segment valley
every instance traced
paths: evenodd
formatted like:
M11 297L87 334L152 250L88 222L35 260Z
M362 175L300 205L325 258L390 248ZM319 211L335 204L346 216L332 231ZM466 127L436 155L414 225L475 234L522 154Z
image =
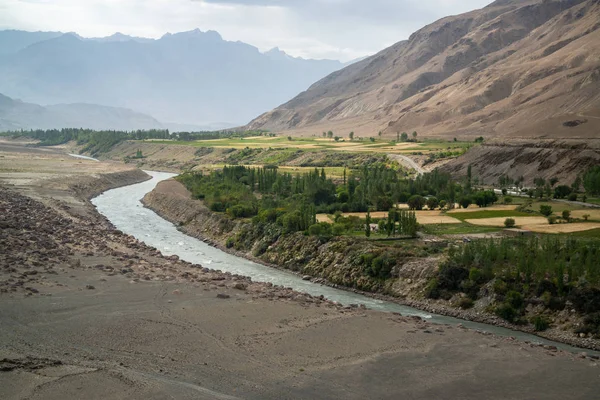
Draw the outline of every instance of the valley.
M600 388L600 0L473 0L467 3L433 0L428 5L373 1L249 2L212 0L196 2L121 4L14 3L2 8L0 38L0 256L0 399L399 399L592 399ZM47 32L20 30L35 25Z

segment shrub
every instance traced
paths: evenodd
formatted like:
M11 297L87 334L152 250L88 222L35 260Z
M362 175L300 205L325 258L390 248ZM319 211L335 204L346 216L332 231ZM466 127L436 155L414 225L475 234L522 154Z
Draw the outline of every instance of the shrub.
M471 298L467 297L464 297L460 299L458 306L462 309L469 309L473 307L474 306L474 302Z
M256 257L260 256L266 252L270 244L264 241L261 241L257 246L252 254Z
M571 193L568 198L569 201L577 201L577 194L575 193Z
M549 224L551 224L551 225L556 223L557 221L557 217L553 215L551 216L549 216L548 219Z
M600 335L600 312L596 312L586 316L583 321L582 326L577 329L575 333L586 333L591 334Z
M538 315L534 316L531 320L531 322L534 326L535 331L537 332L541 332L546 330L549 328L550 324L549 320L544 317L545 316Z
M463 281L468 278L469 272L466 268L453 264L444 264L440 269L438 275L438 283L440 288L449 290L454 291L459 290Z
M504 200L504 204L511 204L513 202L513 198L509 196L505 196L503 200Z
M477 283L481 283L483 279L483 275L480 269L474 267L470 269L469 274L469 280L470 280Z
M562 214L562 218L567 221L570 221L571 212L568 210L563 210Z
M512 218L506 218L504 222L505 227L510 228L514 227L516 223L514 219Z
M229 248L227 249L234 247L235 243L235 239L233 237L229 237L226 242L226 248Z
M590 214L585 214L582 216L585 221L589 221L588 220L590 216Z
M495 308L495 314L501 318L505 320L513 323L518 315L518 313L510 304L506 303L503 303Z
M425 296L426 298L435 299L439 299L441 294L438 281L437 279L433 278L428 283L425 289Z
M338 223L334 223L332 227L332 234L335 236L340 236L344 234L346 230L346 227L342 224Z
M522 308L524 304L524 300L522 294L516 291L512 290L507 293L505 301L506 303L511 305L512 307L516 309L520 309Z
M503 295L507 293L508 289L508 287L505 281L499 278L494 282L493 288L494 292L499 295Z

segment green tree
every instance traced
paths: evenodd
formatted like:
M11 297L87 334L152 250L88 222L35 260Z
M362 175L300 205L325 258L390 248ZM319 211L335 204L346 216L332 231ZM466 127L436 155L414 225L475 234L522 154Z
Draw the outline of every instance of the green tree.
M365 235L368 239L371 235L371 218L370 211L368 211L366 215L365 226Z
M354 133L352 130L349 134L349 137L351 141L354 140Z
M469 196L465 196L459 200L459 204L462 208L466 209L472 204L472 200Z
M426 204L426 199L423 197L419 195L413 195L408 199L407 203L409 207L410 210L422 210L424 205Z
M583 185L587 195L600 195L600 166L594 166L586 171L583 177Z
M417 133L415 130L412 134L413 139L416 141L417 139L418 134Z
M504 222L505 227L510 228L514 227L516 223L514 219L512 218L506 218Z
M331 139L331 137L332 139L334 135L332 131L331 130L327 132L327 137Z
M568 210L563 210L562 213L562 218L567 221L569 222L571 218L571 212Z
M439 202L437 198L432 196L427 199L427 206L429 210L433 210L437 208L439 204Z
M540 213L545 216L547 217L553 214L553 210L551 206L549 205L540 205Z
M405 132L404 131L401 135L401 139L399 139L403 142L406 142L408 139L408 134Z

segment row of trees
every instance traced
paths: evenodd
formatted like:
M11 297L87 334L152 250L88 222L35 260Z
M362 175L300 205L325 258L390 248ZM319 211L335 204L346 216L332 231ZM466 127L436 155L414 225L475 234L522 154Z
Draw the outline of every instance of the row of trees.
M238 137L242 138L252 136L267 134L265 131L247 131L243 132L231 131L212 131L190 132L171 132L167 129L158 129L127 131L115 130L96 130L77 128L63 128L65 129L31 130L8 131L3 133L4 136L25 137L35 139L40 141L39 146L51 146L63 144L71 141L75 141L80 145L85 145L83 151L97 154L108 151L111 147L125 140L146 140L151 139L174 140L181 140L185 141L214 139Z

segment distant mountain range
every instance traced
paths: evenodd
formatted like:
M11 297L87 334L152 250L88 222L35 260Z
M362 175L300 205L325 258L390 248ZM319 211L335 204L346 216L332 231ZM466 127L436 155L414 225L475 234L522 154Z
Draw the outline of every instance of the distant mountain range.
M48 106L42 106L15 100L0 94L0 131L39 129L68 128L87 128L99 130L105 129L116 130L130 130L160 128L166 127L155 119L147 115L135 112L128 109L87 104L64 104Z
M573 138L597 138L600 130L600 0L498 0L482 9L441 19L412 34L408 40L402 41L370 57L329 75L286 103L252 121L247 128L264 129L309 135L331 130L342 135L352 131L361 136L375 136L380 132L389 138L396 138L399 133L418 131L420 136L474 137Z
M126 108L151 115L161 121L205 126L242 124L296 95L324 76L343 67L342 62L327 60L308 60L292 57L277 48L263 54L256 48L245 43L225 41L216 31L194 31L165 35L158 40L132 37L118 33L109 37L86 39L72 33L44 32L0 31L0 93L37 104L86 103Z

